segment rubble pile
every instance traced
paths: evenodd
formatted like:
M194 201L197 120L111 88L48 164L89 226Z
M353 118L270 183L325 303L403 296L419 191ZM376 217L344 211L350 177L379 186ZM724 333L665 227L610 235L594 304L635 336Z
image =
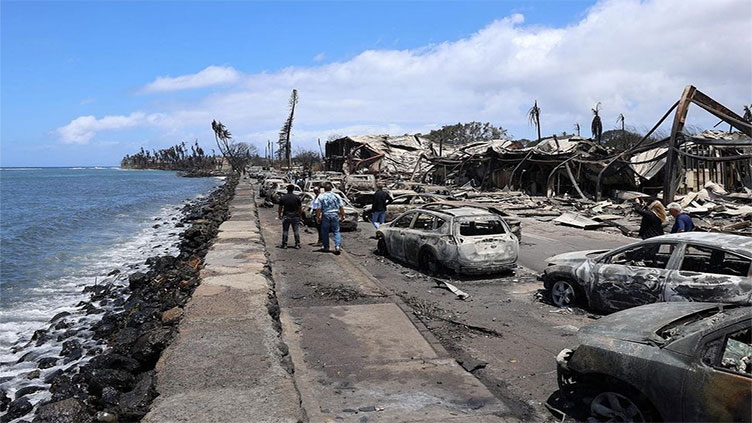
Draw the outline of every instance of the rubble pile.
M470 186L452 190L451 197L493 207L516 217L525 218L533 218L539 221L553 221L560 224L588 229L611 231L619 232L627 236L636 236L640 226L641 216L634 211L634 199L641 199L649 203L655 198L639 192L625 191L617 192L615 198L597 202L568 196L554 197L532 196L519 191L481 191ZM752 235L752 192L729 194L718 184L709 181L703 190L674 198L694 220L698 231L719 232L743 235Z

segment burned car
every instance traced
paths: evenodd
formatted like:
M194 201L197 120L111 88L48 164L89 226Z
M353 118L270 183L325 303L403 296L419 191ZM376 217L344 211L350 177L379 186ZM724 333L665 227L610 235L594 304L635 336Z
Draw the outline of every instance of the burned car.
M435 274L447 269L467 274L493 273L515 268L520 247L517 238L512 234L509 227L500 216L481 209L470 207L460 207L446 210L436 210L418 209L409 211L397 217L393 222L381 226L376 232L378 253L416 265L426 273Z
M393 196L393 201L388 203L384 221L391 221L397 216L406 211L412 209L417 208L429 203L439 202L444 200L444 198L433 194L425 194L410 193ZM365 206L362 215L364 221L370 222L372 205Z
M343 230L356 230L358 223L360 211L354 207L352 205L344 194L338 190L333 190L333 192L341 198L344 204L345 220L340 222L340 228ZM303 222L308 226L315 226L315 215L313 209L313 203L314 195L308 191L300 194L299 198L301 199L303 214Z
M293 194L298 195L302 194L303 192L299 186L294 184L284 183L279 183L275 186L270 187L267 191L267 196L266 198L274 204L278 203L280 198L287 193L287 187L292 184L293 188Z
M279 185L283 185L287 183L284 179L278 178L266 178L262 183L259 189L259 196L266 198L269 190L275 189Z
M732 303L749 305L752 298L752 238L729 234L690 232L660 236L648 239L609 251L585 251L563 254L547 259L549 265L541 277L553 303L561 307L572 305L579 302L597 310L615 311L639 305L664 301L695 301Z
M577 404L581 398L589 407L590 421L629 422L664 421L751 421L752 396L752 307L707 303L673 303L646 305L612 314L580 329L578 333L579 346L561 351L556 359L560 393Z
M486 204L463 201L444 201L440 202L426 204L423 208L434 210L441 210L462 207L477 207L497 214L503 217L505 221L510 228L511 232L517 237L518 241L522 241L521 221L517 218L502 210Z

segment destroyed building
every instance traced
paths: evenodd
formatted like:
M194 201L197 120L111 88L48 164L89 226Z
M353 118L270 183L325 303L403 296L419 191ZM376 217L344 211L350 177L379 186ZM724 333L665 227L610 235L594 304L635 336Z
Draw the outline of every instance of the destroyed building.
M325 167L327 171L338 171L346 174L359 173L365 173L380 174L386 176L407 176L415 173L420 174L425 171L429 164L425 159L435 157L436 153L433 144L429 139L416 135L393 136L385 135L362 135L360 136L348 136L327 142L325 148Z
M536 216L553 218L567 212L591 210L580 217L588 220L587 227L616 226L623 233L631 232L626 221L619 223L615 219L628 213L629 207L618 205L623 201L641 197L662 198L664 204L677 200L695 217L699 218L699 228L705 230L752 234L752 192L752 124L692 86L687 86L680 98L642 139L621 152L578 136L552 136L527 145L511 140L491 140L444 148L442 154L437 154L438 146L420 135L389 136L373 135L343 137L326 143L326 169L348 173L371 173L387 179L451 186L453 198L476 201L524 203L538 209ZM707 111L729 126L729 130L708 130L698 134L688 134L684 130L688 109L691 103ZM651 137L657 129L675 111L670 137L656 139ZM612 219L595 221L588 218L606 215ZM560 211L545 204L545 200L555 202ZM520 205L508 205L521 212ZM601 200L610 197L614 202ZM580 201L576 206L571 200Z

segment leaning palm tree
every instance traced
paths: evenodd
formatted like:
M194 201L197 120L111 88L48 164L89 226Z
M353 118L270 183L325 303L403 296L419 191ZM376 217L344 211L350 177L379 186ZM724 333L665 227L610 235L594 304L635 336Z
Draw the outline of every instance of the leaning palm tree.
M535 125L537 129L538 141L539 143L541 139L540 124L540 109L537 104L537 100L535 100L534 106L529 109L527 116L531 125Z
M232 136L228 129L219 121L213 120L211 125L215 135L215 140L220 151L227 160L231 167L233 172L242 172L242 167L238 158L233 155L232 142Z
M596 108L591 109L594 115L594 117L591 123L591 132L593 137L599 145L601 143L602 131L602 124L601 119L599 115L600 106L601 102L598 102L595 107Z

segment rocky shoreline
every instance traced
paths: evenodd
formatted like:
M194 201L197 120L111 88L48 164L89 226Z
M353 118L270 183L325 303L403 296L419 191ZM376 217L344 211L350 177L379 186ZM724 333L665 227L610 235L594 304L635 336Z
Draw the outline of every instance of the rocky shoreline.
M131 273L127 279L116 270L109 275L113 281L120 279L123 283L103 283L87 287L85 291L91 298L78 306L88 314L101 314L102 318L89 328L77 328L67 319L68 313L61 313L50 320L51 328L37 330L29 343L18 347L19 352L32 344L40 345L56 335L58 341L64 341L59 356L38 358L26 353L19 361L36 361L36 368L27 375L27 379L41 379L39 385L33 384L19 389L12 398L0 388L0 422L86 422L97 421L112 422L139 421L148 411L152 400L156 398L154 368L162 352L175 336L184 306L199 283L199 269L220 225L229 216L229 201L233 198L239 177L231 176L206 198L183 207L183 217L176 227L187 227L180 235L179 256L155 256L146 260L148 271ZM49 385L49 392L33 414L34 406L28 397L46 390ZM40 370L61 365L60 369L40 377Z

